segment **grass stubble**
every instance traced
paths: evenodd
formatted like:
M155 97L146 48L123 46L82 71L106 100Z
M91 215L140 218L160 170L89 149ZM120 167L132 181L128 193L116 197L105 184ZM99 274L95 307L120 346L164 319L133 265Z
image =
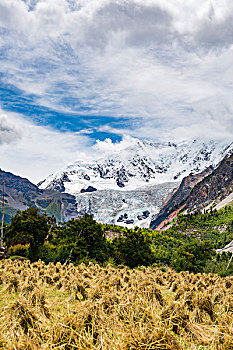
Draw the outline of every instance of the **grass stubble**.
M91 264L75 266L71 264L64 266L59 263L46 265L41 261L34 263L27 261L16 261L6 260L0 262L0 349L35 350L40 349L119 350L178 350L187 349L228 350L233 349L233 277L222 278L216 275L194 274L186 272L177 273L169 269L165 273L158 269L144 268L131 270L127 268L118 269L109 264L106 268Z

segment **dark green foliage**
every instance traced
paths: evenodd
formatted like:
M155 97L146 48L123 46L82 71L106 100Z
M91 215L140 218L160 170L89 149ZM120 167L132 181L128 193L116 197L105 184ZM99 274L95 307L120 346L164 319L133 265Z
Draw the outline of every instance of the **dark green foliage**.
M21 212L19 210L17 213L11 220L11 224L7 226L5 233L5 238L7 246L19 244L30 244L29 257L33 260L37 258L38 247L44 243L45 238L48 234L49 230L49 226L47 222L47 216L39 214L38 209L30 207L26 210Z
M166 264L170 266L173 253L173 250L176 249L184 244L192 242L193 238L183 233L178 230L171 233L170 230L166 230L168 231L152 231L152 246L154 254L154 262L158 264Z
M151 248L152 241L150 235L143 234L141 230L128 230L121 236L115 238L112 242L112 254L115 261L120 264L125 264L132 268L141 265L146 265L144 266L150 265L153 261L153 256Z
M216 254L210 241L200 241L196 240L191 243L185 244L180 247L174 251L172 258L171 264L174 269L178 272L187 270L194 273L203 272L205 271L205 266L207 261L212 258Z
M68 246L70 250L69 258L73 261L78 263L85 258L94 259L99 262L104 262L108 258L107 251L107 240L106 240L102 225L98 223L89 215L85 214L83 218L78 219L74 220L74 219L64 223L54 231L54 237L51 242L52 243L59 246L64 245Z
M71 261L76 263L93 261L102 264L109 262L120 265L126 265L132 268L142 265L146 266L155 264L159 266L171 266L178 271L187 270L195 273L200 272L209 272L224 275L233 273L233 259L226 273L227 266L230 258L230 254L216 254L215 249L223 247L233 240L233 207L227 207L217 212L215 211L203 214L197 213L190 215L179 215L173 227L161 232L142 228L128 229L124 227L99 224L90 216L86 214L83 218L72 220L54 227L50 232L46 216L39 214L37 209L30 208L22 212L18 212L6 230L5 235L7 245L30 244L28 253L23 252L22 255L28 256L33 260L40 258L46 262L60 262L65 263Z
M67 261L71 250L70 245L63 244L61 245L55 245L48 242L46 242L39 248L38 253L39 258L45 262L45 263L54 262L54 263L59 262L64 263Z

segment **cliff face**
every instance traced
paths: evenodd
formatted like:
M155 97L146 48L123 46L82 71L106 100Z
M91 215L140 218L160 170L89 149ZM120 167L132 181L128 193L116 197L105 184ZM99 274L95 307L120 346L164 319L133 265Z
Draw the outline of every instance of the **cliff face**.
M156 217L151 221L150 228L155 229L159 226L160 227L163 221L172 213L180 208L184 203L190 194L192 190L195 186L197 184L204 178L209 175L213 173L213 167L209 166L207 169L202 172L198 174L191 174L183 179L180 185L171 196L169 196L167 200L161 209Z
M56 217L57 221L61 221L69 219L73 217L77 217L78 213L77 212L75 199L72 195L56 191L42 190L28 180L15 175L9 172L6 172L0 169L0 214L2 209L2 185L5 180L5 197L4 201L5 205L5 221L9 222L11 217L15 215L18 210L25 210L30 206L38 208L41 213L46 213L50 216L53 215Z
M186 207L187 211L201 210L209 205L215 205L219 202L223 200L228 196L232 194L233 190L233 154L229 157L225 158L213 172L203 180L194 187L186 202Z
M210 206L214 208L219 209L233 200L233 154L232 154L221 161L215 170L211 167L197 175L190 175L184 178L178 189L173 194L166 202L158 214L151 223L150 227L154 229L163 227L162 223L166 218L166 225L168 222L168 217L177 210L183 205L185 204L185 208L187 212L200 211L204 209L209 209Z

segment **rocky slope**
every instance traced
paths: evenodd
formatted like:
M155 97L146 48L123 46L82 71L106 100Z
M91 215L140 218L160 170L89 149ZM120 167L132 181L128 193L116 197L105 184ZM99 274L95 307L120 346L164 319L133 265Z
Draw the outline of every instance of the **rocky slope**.
M212 166L210 166L202 172L198 174L191 174L185 177L182 181L180 185L166 200L159 212L151 222L150 224L150 228L154 229L163 227L162 222L167 218L174 212L178 210L184 203L187 199L195 185L201 181L204 178L212 173L214 169ZM166 224L170 221L168 220L163 224ZM171 219L175 218L172 215L170 218Z
M217 168L208 176L196 185L193 189L186 202L186 209L188 212L197 210L198 211L212 207L214 209L221 203L224 201L226 206L233 198L232 196L233 192L233 153L222 160ZM227 199L228 197L229 201Z
M154 229L162 229L164 225L168 224L170 219L174 219L174 214L180 207L184 208L186 213L197 211L218 210L226 205L233 204L233 154L227 155L219 164L216 168L210 167L201 173L195 175L191 175L183 179L179 187L167 200L149 226Z
M141 140L126 136L120 143L114 144L109 140L97 143L93 148L93 157L89 160L79 160L69 165L64 169L48 177L39 184L40 189L56 190L69 193L75 196L78 210L91 212L96 220L105 223L114 223L126 226L149 226L150 222L159 211L168 194L178 186L184 177L191 173L196 174L211 166L215 167L222 158L229 152L228 141L218 142L213 141L205 142L198 140L190 142L183 142L179 144L169 143L160 144Z
M2 185L5 180L5 221L10 222L10 217L16 214L17 210L24 210L30 206L37 207L41 213L46 213L50 216L54 215L58 221L66 220L73 217L77 217L77 211L75 198L69 194L64 194L54 190L44 190L40 189L35 185L28 180L15 175L9 172L6 172L0 169L0 215L2 210Z

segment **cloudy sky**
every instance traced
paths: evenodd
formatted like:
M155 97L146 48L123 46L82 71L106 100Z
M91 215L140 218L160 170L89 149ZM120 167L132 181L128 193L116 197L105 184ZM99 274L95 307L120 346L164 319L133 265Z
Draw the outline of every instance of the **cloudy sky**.
M233 124L233 0L30 0L0 0L0 167L26 177L36 182L73 160L83 156L97 140L111 139L117 143L125 135L158 141L202 138L232 138Z

